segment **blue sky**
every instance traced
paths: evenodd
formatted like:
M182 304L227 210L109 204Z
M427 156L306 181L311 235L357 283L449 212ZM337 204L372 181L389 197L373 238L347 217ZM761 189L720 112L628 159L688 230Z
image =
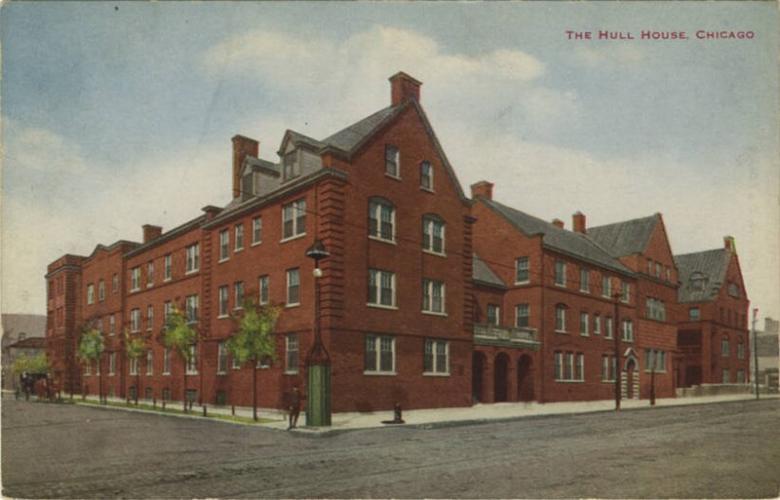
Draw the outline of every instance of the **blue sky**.
M483 178L496 182L496 198L542 217L569 220L572 212L582 210L594 225L662 211L676 253L718 247L726 233L735 235L751 300L769 315L780 316L778 245L777 12L774 3L418 3L5 3L2 14L3 222L3 311L43 312L45 264L65 252L89 254L96 243L140 238L140 224L157 222L169 228L197 214L201 206L229 201L230 137L238 132L261 140L261 156L272 160L286 127L321 138L388 104L388 76L401 69L424 81L422 102L464 186ZM567 40L564 30L641 31L752 30L754 40L600 42ZM51 228L42 239L41 226Z

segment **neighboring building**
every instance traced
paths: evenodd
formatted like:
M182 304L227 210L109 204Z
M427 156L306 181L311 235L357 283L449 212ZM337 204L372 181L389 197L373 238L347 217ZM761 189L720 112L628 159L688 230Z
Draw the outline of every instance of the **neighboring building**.
M143 244L123 242L99 248L89 257L66 256L49 266L49 350L57 360L55 374L70 388L97 391L96 367L78 367L73 356L80 329L87 323L99 325L109 341L101 365L108 393L125 397L138 390L141 396L171 399L196 398L207 403L247 405L251 402L251 368L234 366L224 344L236 327L230 316L247 296L285 306L277 324L277 358L260 364L258 391L260 406L283 407L285 393L305 383L305 361L313 341L314 299L313 263L304 252L319 238L331 255L322 262L321 295L322 338L332 361L333 411L391 409L396 402L407 408L470 405L472 330L470 311L472 259L470 205L419 103L420 82L401 72L391 77L391 105L320 141L287 130L278 149L279 163L258 159L259 142L242 136L234 136L232 161L233 199L225 208L204 207L204 214L165 234L156 226L145 226ZM181 359L165 350L159 340L167 310L174 306L186 311L199 333L195 360L185 367ZM152 348L148 358L132 364L125 358L121 330L147 334ZM140 387L134 388L135 375L140 370ZM187 387L182 387L185 368L189 374Z
M30 339L43 339L45 335L46 323L46 316L27 314L2 314L2 390L14 390L18 384L18 378L13 375L12 368L16 357L23 354L34 355L40 352L35 347L39 341Z
M724 248L675 256L675 261L680 271L680 287L678 291L678 345L682 358L679 369L678 387L688 387L704 384L746 384L750 379L749 367L750 349L750 339L748 327L748 311L749 303L741 272L733 238L727 235L724 239Z
M758 359L758 378L759 384L765 386L771 391L778 392L778 372L780 368L780 348L778 339L780 332L780 321L774 320L766 316L764 330L756 332L756 344L755 348ZM755 373L753 365L754 359L751 355L750 359L751 369L751 375Z

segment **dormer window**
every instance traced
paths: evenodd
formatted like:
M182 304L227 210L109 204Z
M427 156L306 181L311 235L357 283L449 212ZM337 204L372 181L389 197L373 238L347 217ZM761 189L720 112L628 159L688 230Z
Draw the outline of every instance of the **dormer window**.
M294 178L300 175L300 168L299 163L297 157L297 150L292 152L288 153L283 157L283 180L286 181L290 179Z
M690 285L693 290L700 291L704 289L705 281L705 277L700 273L693 273L690 278Z
M396 178L400 178L400 152L398 148L391 145L387 145L385 150L386 170L386 175L391 176Z

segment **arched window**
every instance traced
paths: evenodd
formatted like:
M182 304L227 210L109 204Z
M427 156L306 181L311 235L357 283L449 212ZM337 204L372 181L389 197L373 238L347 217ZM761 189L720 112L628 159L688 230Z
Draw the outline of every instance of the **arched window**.
M445 254L445 222L439 217L432 214L426 214L422 220L423 225L422 232L422 236L423 240L422 245L424 250L434 253L441 254Z
M394 241L395 237L395 209L393 204L389 201L385 199L376 197L369 200L369 226L368 231L369 237L387 241Z

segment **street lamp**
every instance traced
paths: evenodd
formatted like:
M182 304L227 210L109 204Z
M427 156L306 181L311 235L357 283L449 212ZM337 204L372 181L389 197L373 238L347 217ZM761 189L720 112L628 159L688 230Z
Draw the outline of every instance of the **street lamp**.
M331 365L329 355L322 341L320 327L320 279L323 275L319 265L320 260L327 258L330 254L319 239L315 239L314 243L306 250L306 256L314 260L315 266L313 273L315 282L314 341L306 359L308 384L307 391L306 426L331 426Z

